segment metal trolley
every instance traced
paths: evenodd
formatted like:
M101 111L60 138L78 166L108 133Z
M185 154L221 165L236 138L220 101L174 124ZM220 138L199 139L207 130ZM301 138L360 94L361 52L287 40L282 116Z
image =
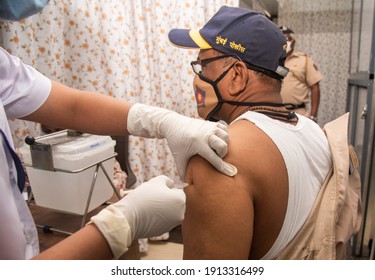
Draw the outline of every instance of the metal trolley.
M37 137L27 136L24 142L30 146L30 151L32 164L28 164L24 163L26 166L47 171L56 172L71 173L73 174L82 172L95 166L95 170L92 177L91 184L87 198L84 211L82 217L81 228L85 225L91 202L99 171L101 169L118 199L120 199L121 195L113 183L111 178L103 165L103 163L118 156L115 152L111 155L93 163L78 169L72 170L57 168L54 166L52 148L53 146L75 140L77 137L81 137L82 133L70 130L61 131ZM71 235L72 233L44 225L37 225L36 226L43 229L44 232L51 232L53 231L64 234ZM47 139L61 133L66 134L66 137L52 141L44 141ZM33 196L31 184L31 192L28 199L28 203L31 203Z

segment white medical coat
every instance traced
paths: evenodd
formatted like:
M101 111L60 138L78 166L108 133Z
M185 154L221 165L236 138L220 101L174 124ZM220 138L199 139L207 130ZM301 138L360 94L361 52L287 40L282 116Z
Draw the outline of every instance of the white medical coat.
M3 137L0 137L0 259L29 259L39 253L39 248L38 237L35 225L28 207L17 185L17 173L12 156L10 154ZM0 48L0 128L6 136L8 141L14 149L9 124L8 119L20 118L28 115L35 111L45 102L49 95L51 90L51 81L33 68L23 63L17 58L7 53L4 49Z

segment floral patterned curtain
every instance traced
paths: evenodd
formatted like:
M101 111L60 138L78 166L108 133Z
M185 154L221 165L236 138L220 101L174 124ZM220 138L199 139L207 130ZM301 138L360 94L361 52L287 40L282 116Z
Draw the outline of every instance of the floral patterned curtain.
M19 57L26 63L31 65L50 78L68 86L92 91L135 103L136 102L163 107L191 117L197 117L195 99L192 90L193 73L188 63L196 57L197 52L192 50L182 50L174 47L169 43L167 34L171 28L199 28L223 5L238 6L238 0L162 0L88 0L84 1L66 0L51 0L42 12L19 22L0 21L0 45L12 54ZM164 174L179 182L178 176L173 157L165 140L158 140L130 137L129 144L130 165L136 175L138 184L160 174ZM40 134L40 124L16 120L10 122L16 147L23 145L25 136L30 134L36 136Z

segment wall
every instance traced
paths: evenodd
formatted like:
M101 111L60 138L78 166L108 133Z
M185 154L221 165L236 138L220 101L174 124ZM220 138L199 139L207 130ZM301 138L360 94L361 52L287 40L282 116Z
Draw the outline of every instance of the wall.
M370 254L370 246L375 236L375 188L374 141L375 129L373 121L375 117L375 103L373 82L374 66L374 40L373 36L374 32L374 14L375 2L368 0L353 0L353 19L351 45L351 50L350 71L351 75L350 84L350 98L351 124L350 130L351 134L351 142L355 148L360 157L361 169L363 216L362 228L360 232L357 236L357 241L356 253L362 257L368 257ZM374 248L371 255L374 260Z
M313 1L307 0L279 0L279 8L278 21L279 25L286 25L293 29L296 34L296 49L311 55L324 77L320 84L321 94L321 102L318 115L320 125L330 121L345 113L347 89L347 81L349 73L350 43L352 0L317 0Z

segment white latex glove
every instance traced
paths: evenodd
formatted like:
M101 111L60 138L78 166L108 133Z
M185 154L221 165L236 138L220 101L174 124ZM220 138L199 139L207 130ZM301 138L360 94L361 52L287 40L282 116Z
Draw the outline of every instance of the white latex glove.
M119 257L127 251L133 240L141 238L145 238L157 236L169 231L181 223L183 219L185 210L185 195L182 189L172 189L174 181L163 174L150 180L140 185L136 189L132 190L122 199L104 209L95 216L90 219L100 230L110 246L115 258Z
M127 128L130 134L149 138L166 138L176 163L177 169L181 178L184 179L187 164L189 160L193 155L198 154L208 161L219 171L228 176L234 176L237 172L236 167L221 160L227 154L227 143L228 139L227 124L211 122L187 117L166 109L140 104L134 104L129 111L128 118Z

